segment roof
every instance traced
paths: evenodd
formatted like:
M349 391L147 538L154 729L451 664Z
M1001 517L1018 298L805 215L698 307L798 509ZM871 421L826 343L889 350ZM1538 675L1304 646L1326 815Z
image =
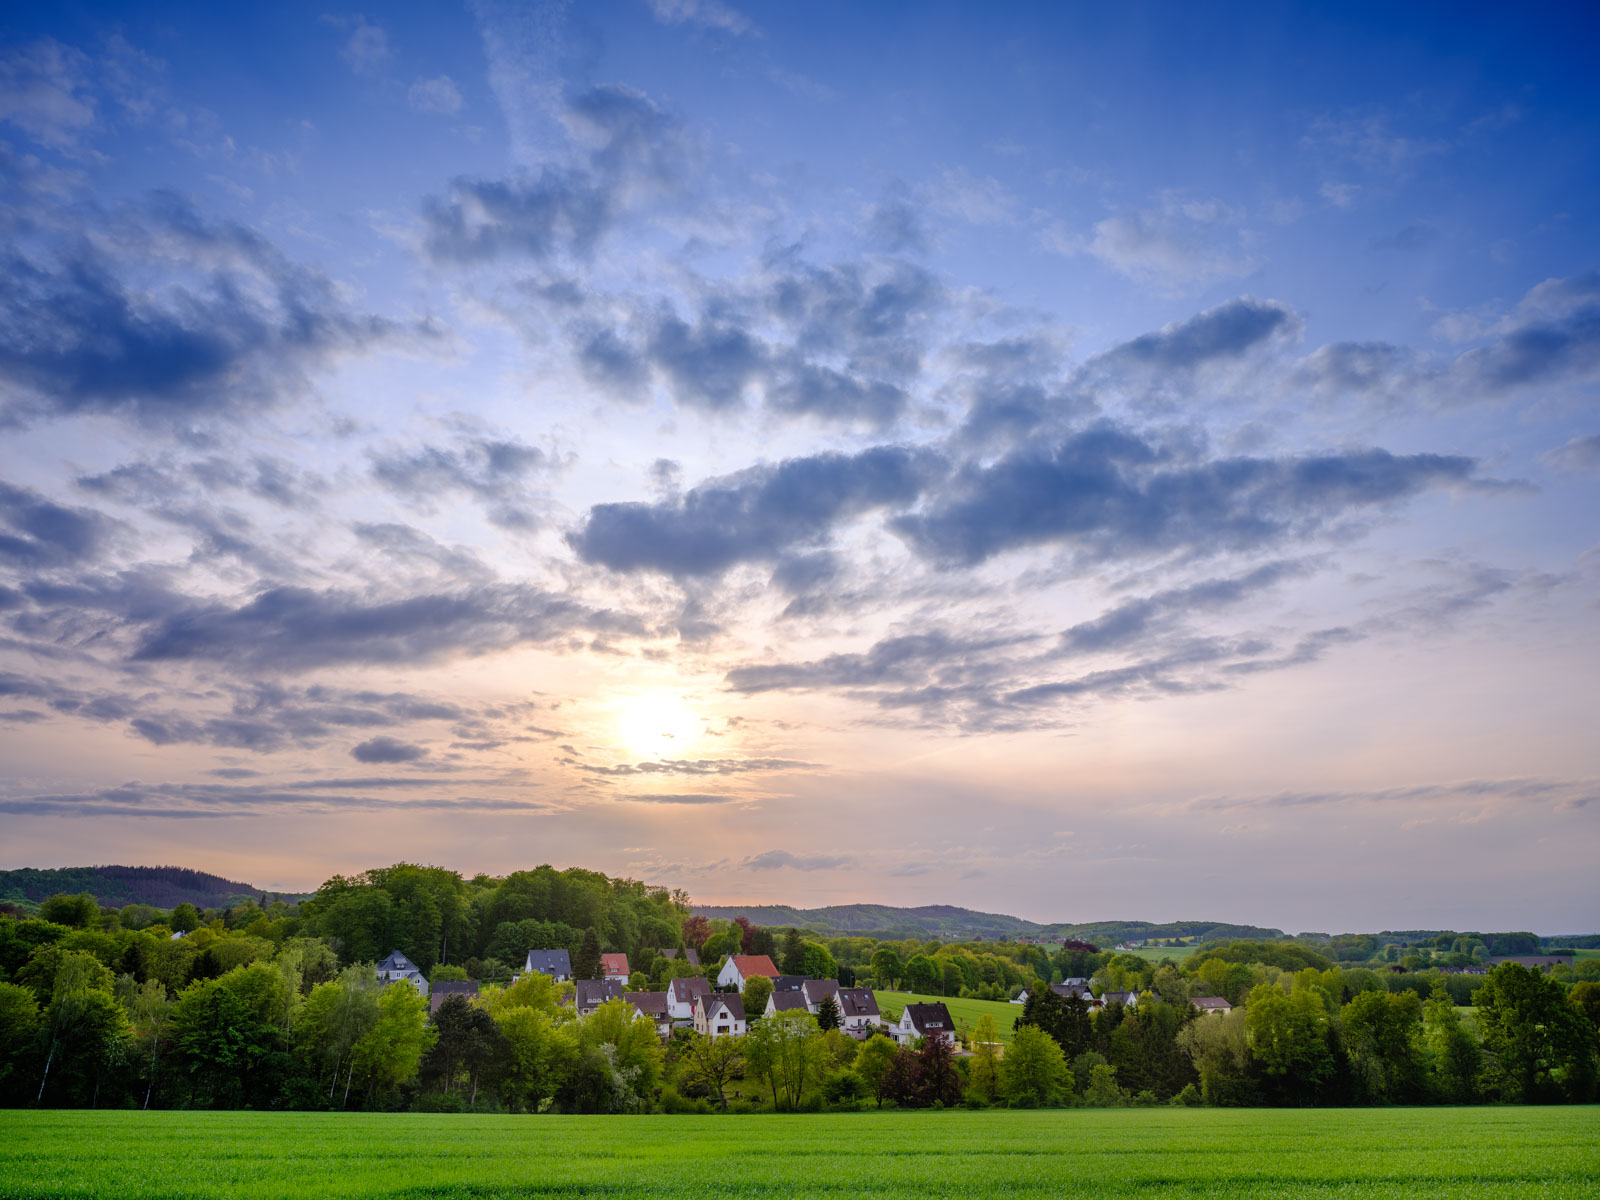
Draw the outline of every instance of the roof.
M672 979L669 985L669 993L673 1001L692 1005L696 996L710 994L712 985L702 976Z
M1060 984L1050 984L1050 990L1064 999L1077 997L1076 998L1088 1000L1092 997L1086 982L1065 982Z
M801 990L807 1004L812 1005L820 1004L825 996L832 995L837 1000L840 990L837 980L827 980L807 979L803 985Z
M873 991L867 988L841 988L837 994L842 1018L855 1017L880 1016L879 1007Z
M600 955L601 969L604 974L618 974L626 976L630 974L628 959L626 953L606 953Z
M804 995L799 991L774 991L769 999L774 1011L778 1013L789 1011L807 1011L807 1005Z
M626 989L622 981L612 980L584 980L576 982L575 995L575 1003L579 1010L594 1008L605 1002L624 998Z
M1107 1004L1114 1003L1119 1003L1126 1006L1137 1002L1138 993L1130 991L1106 991L1101 998L1103 1003Z
M787 991L799 992L810 977L799 975L779 975L772 979L774 992Z
M714 1016L718 1007L725 1008L733 1019L741 1021L746 1019L741 998L737 993L714 993L697 998L697 1007L704 1007L708 1019Z
M666 1020L668 1016L668 993L664 991L637 991L625 993L623 998L647 1016L660 1020Z
M954 1031L954 1023L946 1006L941 1001L932 1003L910 1003L905 1006L903 1017L909 1017L913 1028L920 1034L930 1029Z
M565 949L529 950L525 970L552 975L572 976L572 970L569 951Z
M760 975L775 979L779 978L779 972L769 955L733 955L731 961L740 975L747 978L753 975Z
M690 948L681 951L686 962L693 966L701 966L698 950ZM660 952L662 957L669 959L676 959L680 953L679 949L665 949Z
M458 995L468 999L479 994L479 983L475 981L441 981L432 984L430 991L429 1012L435 1013L446 999Z
M1231 1009L1231 1005L1225 998L1215 997L1193 997L1191 1002L1194 1007L1207 1010L1218 1009Z
M398 972L417 971L418 969L404 954L396 950L391 953L377 965L377 970L393 973Z

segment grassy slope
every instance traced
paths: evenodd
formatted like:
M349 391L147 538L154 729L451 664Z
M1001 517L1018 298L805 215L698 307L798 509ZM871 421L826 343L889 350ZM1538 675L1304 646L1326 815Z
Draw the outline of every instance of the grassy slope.
M1153 963L1158 963L1164 959L1170 959L1175 962L1181 963L1195 952L1195 947L1192 943L1174 946L1143 947L1121 952L1134 955Z
M613 1199L871 1197L875 1200L945 1197L1045 1198L1080 1195L1415 1198L1593 1195L1600 1172L1600 1107L1560 1109L1192 1110L894 1113L733 1117L498 1117L350 1114L0 1112L0 1187L15 1200L116 1196L137 1200L389 1196L452 1198L605 1195Z
M998 1028L1002 1042L1009 1043L1016 1018L1021 1015L1024 1007L1011 1003L915 994L880 990L875 993L885 1020L898 1022L906 1002L944 1002L958 1027L963 1028L974 1025L985 1012L993 1017Z

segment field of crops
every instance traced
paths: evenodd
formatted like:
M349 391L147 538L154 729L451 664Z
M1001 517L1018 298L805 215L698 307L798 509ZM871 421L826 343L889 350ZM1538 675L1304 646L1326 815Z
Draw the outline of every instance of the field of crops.
M1600 1188L1600 1107L1294 1111L1189 1109L952 1112L730 1117L509 1117L348 1114L0 1112L0 1187L6 1197L234 1198L578 1196L683 1198L844 1196L891 1200L931 1197L1057 1197L1082 1194L1172 1197L1420 1197L1593 1196Z
M1023 1006L1003 1001L990 1001L877 990L876 995L884 1019L891 1022L898 1021L907 1002L943 1002L960 1030L974 1026L982 1015L987 1014L993 1017L1003 1043L1010 1043L1015 1022L1023 1010Z

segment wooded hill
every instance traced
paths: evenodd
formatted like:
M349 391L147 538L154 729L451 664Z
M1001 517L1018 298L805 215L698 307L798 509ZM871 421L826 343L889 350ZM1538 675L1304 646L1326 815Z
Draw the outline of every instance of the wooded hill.
M1183 921L1160 924L1139 921L1042 924L1007 915L980 912L950 905L907 907L865 904L806 909L777 905L694 906L693 912L711 919L729 920L742 916L755 925L769 927L792 926L827 936L872 936L887 940L917 937L953 941L1011 940L1020 937L1075 938L1099 944L1112 944L1130 939L1237 940L1264 940L1284 938L1284 932L1279 929L1205 921Z
M103 907L118 907L138 903L169 910L186 901L198 909L230 907L246 899L259 900L263 891L249 884L190 869L169 866L147 867L111 865L46 869L25 868L0 872L0 901L8 901L28 907L55 895L88 893ZM301 898L291 894L274 894L270 899L281 898L291 901Z

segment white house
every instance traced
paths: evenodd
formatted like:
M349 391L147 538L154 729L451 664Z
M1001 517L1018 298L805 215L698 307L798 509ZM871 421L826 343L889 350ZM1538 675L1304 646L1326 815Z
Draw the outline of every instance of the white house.
M625 953L603 953L600 957L602 978L623 983L627 983L631 977L628 959Z
M672 1021L668 1008L668 993L664 991L637 991L625 993L624 998L627 1002L633 1004L640 1017L650 1020L655 1025L658 1035L664 1039L671 1035Z
M874 993L868 988L840 988L836 997L841 1012L841 1029L850 1036L863 1040L885 1026Z
M1139 993L1131 991L1105 991L1100 998L1101 1004L1106 1005L1118 1003L1128 1008L1137 1007Z
M906 1003L899 1022L888 1027L887 1031L900 1045L908 1045L921 1038L936 1036L942 1037L954 1043L956 1039L955 1025L945 1005L941 1002L928 1003Z
M1196 997L1191 1000L1191 1004L1203 1014L1225 1015L1232 1011L1232 1006L1225 998L1215 997Z
M377 965L377 977L379 982L385 984L403 981L409 983L424 997L429 996L429 985L421 970L400 952L397 950L392 952Z
M694 1030L702 1035L713 1038L732 1035L741 1036L746 1033L748 1027L741 999L737 994L713 993L697 997L694 1014Z
M667 992L669 1014L674 1021L689 1021L693 1019L696 999L700 996L709 996L712 990L708 981L701 975L670 980Z
M752 976L757 975L776 980L780 973L768 955L730 955L718 975L717 986L721 988L735 987L742 991L745 981Z
M537 972L550 976L557 983L568 981L573 977L569 951L565 949L549 950L529 950L524 968L524 973Z

